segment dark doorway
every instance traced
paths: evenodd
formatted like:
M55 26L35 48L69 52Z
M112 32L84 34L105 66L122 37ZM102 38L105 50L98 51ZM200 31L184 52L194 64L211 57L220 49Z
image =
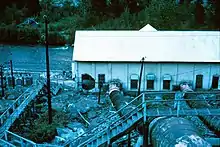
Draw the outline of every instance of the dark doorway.
M154 80L147 80L147 90L153 90L154 88Z
M212 81L212 87L213 89L217 89L218 87L219 76L215 76L217 75L213 76Z
M201 89L203 86L203 75L196 75L196 89Z
M98 74L98 82L99 88L101 86L102 87L105 82L105 74Z
M82 88L86 90L90 90L94 88L95 88L95 80L91 75L87 74L82 74Z
M163 89L166 90L170 90L170 80L163 80Z
M138 87L138 80L136 79L131 79L131 83L130 88L133 89L137 89Z

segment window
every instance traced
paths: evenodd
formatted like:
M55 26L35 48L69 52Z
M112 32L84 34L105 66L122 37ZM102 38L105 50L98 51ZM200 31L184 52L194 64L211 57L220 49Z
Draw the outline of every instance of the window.
M154 89L154 85L155 75L153 74L147 74L147 78L146 76L147 82L147 90L153 90Z
M154 80L147 80L147 90L153 90L154 88Z
M219 76L218 75L214 75L212 79L212 87L213 89L217 89L218 87Z
M163 89L166 90L170 90L170 80L163 80Z
M139 77L137 74L132 74L130 77L130 89L138 89Z
M203 84L203 75L196 75L196 89L201 89Z
M171 77L172 79L171 75L167 74L165 74L163 78L163 89L166 90L170 90L170 89Z
M131 83L130 88L133 89L137 89L138 87L138 80L134 79L131 79Z

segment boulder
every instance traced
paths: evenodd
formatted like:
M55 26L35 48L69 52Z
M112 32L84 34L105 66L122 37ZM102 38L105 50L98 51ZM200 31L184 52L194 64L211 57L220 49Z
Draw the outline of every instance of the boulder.
M82 124L78 122L74 122L67 124L67 127L74 131L77 131L78 128L84 128L83 124Z
M93 119L93 118L97 117L96 111L92 110L88 112L88 117L89 119Z
M78 133L77 132L73 132L71 129L67 128L57 128L57 132L58 136L66 140L73 139L77 137Z
M9 100L15 100L16 98L16 96L11 94L12 95L10 95L6 98Z
M52 109L58 112L61 112L63 109L62 104L54 103L52 103Z

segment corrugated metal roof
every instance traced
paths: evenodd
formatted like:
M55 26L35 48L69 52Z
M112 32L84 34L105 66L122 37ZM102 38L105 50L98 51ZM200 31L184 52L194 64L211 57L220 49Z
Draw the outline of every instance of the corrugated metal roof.
M180 62L220 62L220 31L153 31L155 32L149 31L145 32L139 31L76 31L75 39L74 48L73 60L78 61L96 61L135 62L139 62L142 57L146 56L145 61L156 62L171 62L175 61Z

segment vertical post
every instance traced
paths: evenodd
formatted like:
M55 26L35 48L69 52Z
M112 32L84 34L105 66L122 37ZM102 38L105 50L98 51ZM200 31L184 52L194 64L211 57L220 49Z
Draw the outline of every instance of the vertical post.
M12 84L14 90L15 83L13 73L13 69L12 60L10 60L10 66L12 79Z
M0 65L0 71L1 81L2 95L2 99L4 96L4 87L3 74L3 67L4 66Z
M177 103L177 117L179 117L180 106L180 102L178 98Z
M145 57L144 56L141 60L141 67L139 80L138 93L139 96L140 94L141 82L143 69L144 61Z
M103 86L102 82L100 82L99 87L99 91L98 104L100 104L101 94L102 84Z
M129 132L128 135L128 147L131 147L131 132Z
M142 106L144 110L143 111L143 146L145 146L143 147L148 146L148 130L147 117L146 113L147 113L146 103L145 98L145 94L143 93L142 97L142 101L143 105Z
M107 138L108 138L107 142L107 146L109 147L113 146L111 145L111 141L110 138L111 140L110 133L110 127L108 127L107 132Z
M50 125L52 122L52 112L51 99L50 84L50 72L49 61L49 57L48 42L48 19L46 15L44 15L45 23L45 37L46 53L46 62L47 78L47 86L48 102L48 116L49 118L48 119Z

